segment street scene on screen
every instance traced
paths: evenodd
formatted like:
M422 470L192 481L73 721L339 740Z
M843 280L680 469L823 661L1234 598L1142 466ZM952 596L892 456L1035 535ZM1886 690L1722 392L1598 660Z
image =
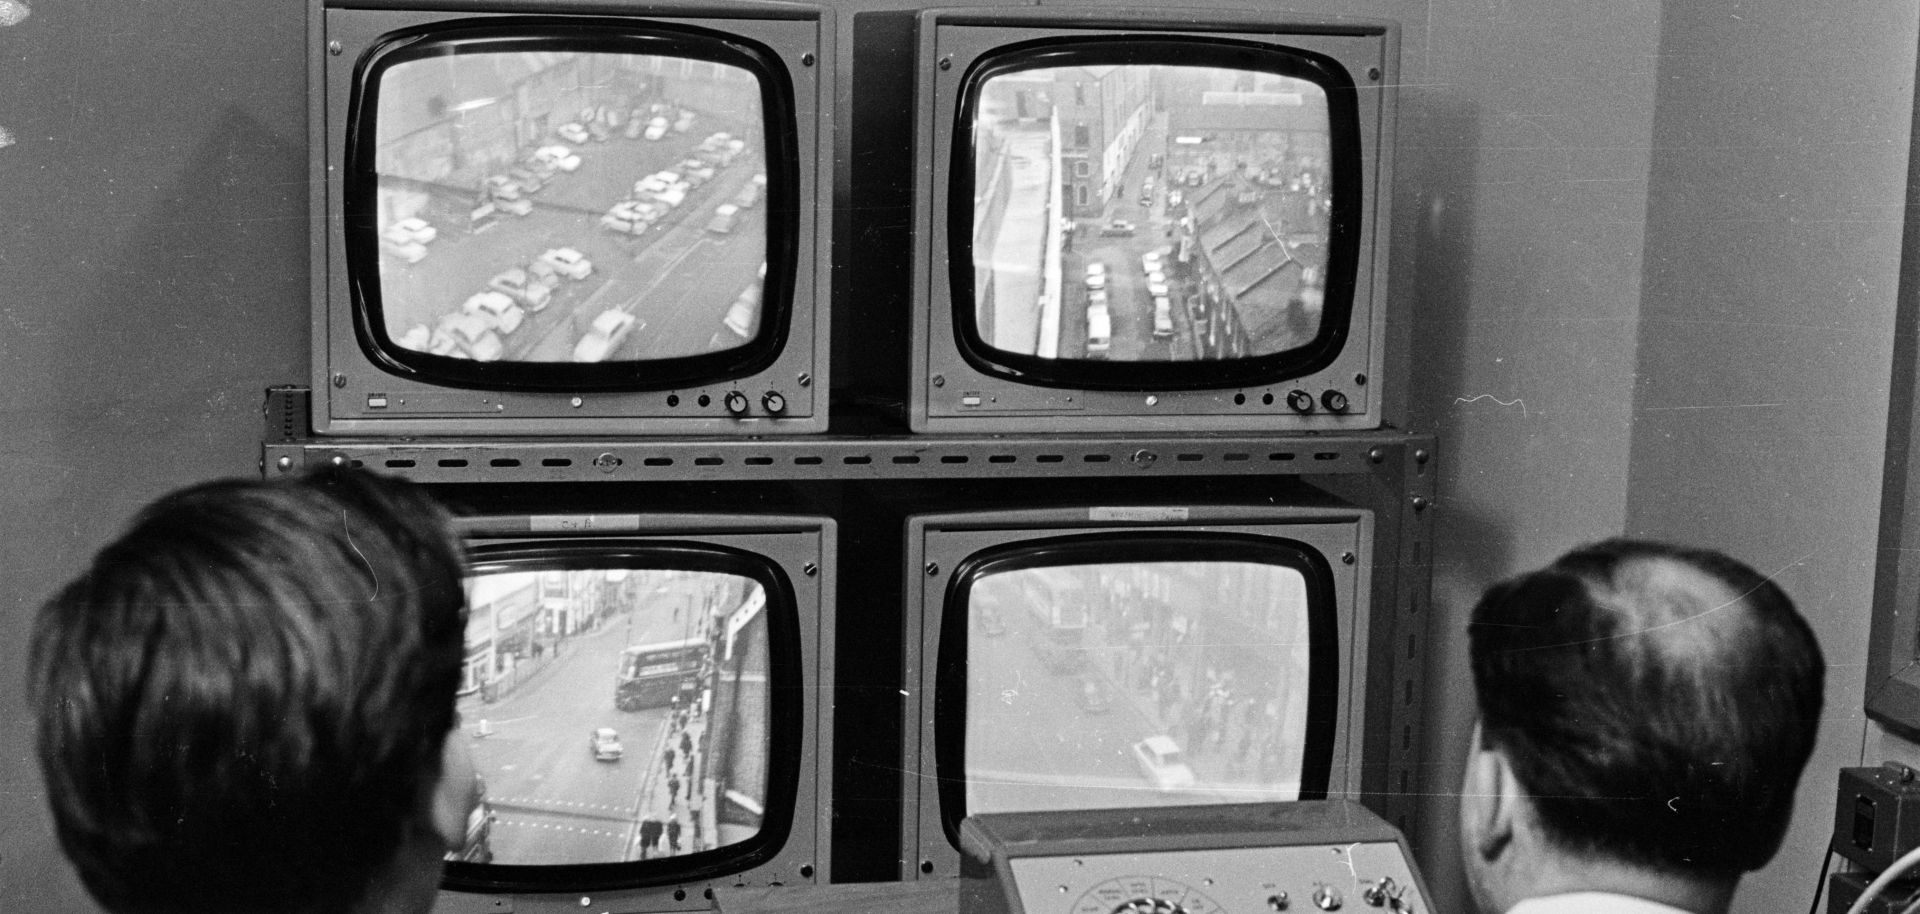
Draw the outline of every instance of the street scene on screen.
M1163 65L1086 66L1020 70L991 76L980 90L972 135L974 319L980 339L1002 351L1048 358L1139 362L1243 359L1299 349L1319 334L1331 219L1328 103L1325 90L1304 79L1243 70Z
M479 361L594 363L683 357L740 347L757 337L767 245L766 152L759 81L739 66L676 57L554 52L457 54L398 63L381 73L375 147L382 320L389 339L405 349Z
M973 582L968 604L966 741L967 808L969 813L1297 800L1304 754L1310 665L1306 579L1294 568L1250 562L1184 561L1053 566L990 573Z
M758 833L764 808L769 754L765 590L750 578L711 572L594 568L486 573L469 579L470 613L460 700L461 738L469 740L476 765L475 810L466 846L455 859L506 864L605 863L681 855L738 843Z

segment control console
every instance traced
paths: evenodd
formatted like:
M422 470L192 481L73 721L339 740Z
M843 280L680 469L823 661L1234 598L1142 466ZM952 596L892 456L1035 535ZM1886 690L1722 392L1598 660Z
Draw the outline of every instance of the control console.
M983 814L964 819L959 830L962 855L961 914L1252 914L1335 911L1428 914L1427 894L1399 831L1352 800L1028 813Z

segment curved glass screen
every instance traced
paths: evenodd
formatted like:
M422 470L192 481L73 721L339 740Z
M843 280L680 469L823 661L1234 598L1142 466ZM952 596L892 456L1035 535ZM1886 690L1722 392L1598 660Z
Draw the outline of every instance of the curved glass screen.
M1052 360L1134 362L1201 362L1254 359L1302 350L1319 339L1332 228L1334 149L1327 88L1315 80L1253 69L1181 65L1091 64L1002 69L981 81L972 110L972 335L1002 353Z
M378 72L372 124L372 218L378 234L378 328L397 350L475 362L613 364L690 358L748 347L762 336L760 309L768 252L766 115L761 77L743 65L681 56L519 48L491 50L452 43L425 54L399 54Z
M1301 571L1287 565L1250 561L1183 560L1091 562L985 571L971 581L966 604L965 806L971 813L1301 800L1303 763L1309 752L1309 694L1315 663L1338 664L1311 651L1309 583Z
M470 616L459 705L463 738L469 739L478 775L466 846L451 859L475 863L548 866L652 860L734 848L760 836L769 796L770 725L768 596L760 581L726 572L611 567L516 570L510 565L477 572L468 581Z

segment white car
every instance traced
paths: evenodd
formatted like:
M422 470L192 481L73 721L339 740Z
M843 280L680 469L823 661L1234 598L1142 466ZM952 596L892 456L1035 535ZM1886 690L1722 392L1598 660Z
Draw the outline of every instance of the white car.
M490 279L488 285L490 289L506 294L531 311L537 312L545 308L551 300L551 287L532 279L526 271L516 267L504 271Z
M646 140L655 141L662 139L671 128L668 119L663 116L651 118L643 135Z
M613 207L601 217L600 223L605 229L626 234L641 234L651 227L658 215L658 209L649 204L632 201L623 201Z
M422 244L429 244L437 238L437 231L432 225L417 217L408 217L395 222L382 233L382 238L399 243L412 242Z
M432 341L432 332L425 324L418 324L410 328L395 340L396 344L403 348L415 351L428 351Z
M1170 791L1191 788L1195 785L1195 777L1191 768L1185 763L1183 755L1177 744L1169 736L1162 735L1149 738L1133 745L1133 754L1143 773L1157 790Z
M1163 272L1156 269L1147 271L1146 276L1147 282L1151 285L1165 285L1167 280Z
M504 345L488 318L476 314L458 313L441 318L439 331L458 345L459 352L476 361L496 361L502 357ZM438 354L437 346L434 351Z
M468 314L480 316L488 320L495 329L504 334L510 334L520 326L526 313L512 298L499 291L485 291L472 296L462 305L462 311Z
M1170 338L1175 334L1170 301L1166 296L1155 296L1154 302L1153 327L1151 333L1154 338Z
M1149 282L1146 289L1151 297L1165 297L1170 295L1170 289L1165 283Z
M590 747L596 761L619 761L623 754L623 748L616 730L609 727L599 727L590 735Z
M719 234L731 233L738 221L739 206L727 202L717 207L712 218L706 227L707 231Z
M673 123L672 128L675 132L684 133L691 129L695 119L695 114L692 110L686 109L682 109L679 114L678 118Z
M533 207L532 201L523 198L496 200L494 204L497 210L517 216L525 216L531 214Z
M684 181L670 184L665 190L652 194L652 199L669 208L677 207L685 201L689 187Z
M581 157L574 153L566 146L557 144L543 147L536 150L534 154L539 160L561 171L572 172L578 169L582 163Z
M570 246L546 250L540 257L540 261L548 265L561 275L574 280L583 280L592 274L592 263L580 252Z
M570 122L557 127L555 134L575 145L583 144L589 141L591 135L585 126L578 123Z
M1106 288L1107 282L1107 278L1104 272L1098 273L1089 273L1085 278L1085 284L1088 289L1093 290L1102 290Z
M1093 261L1086 264L1085 269L1085 275L1090 278L1096 276L1104 276L1106 272L1105 263L1098 261Z
M645 326L628 312L615 308L603 312L594 319L588 331L576 344L572 357L575 362L602 362L635 328Z
M427 251L425 246L417 242L397 242L387 238L381 238L381 249L386 253L399 258L410 264L416 263L425 258Z
M761 285L757 282L746 287L731 306L723 320L724 327L743 339L752 339L757 326L761 296Z
M662 192L668 189L670 182L658 173L648 176L636 182L633 187L633 194L638 197L648 197Z

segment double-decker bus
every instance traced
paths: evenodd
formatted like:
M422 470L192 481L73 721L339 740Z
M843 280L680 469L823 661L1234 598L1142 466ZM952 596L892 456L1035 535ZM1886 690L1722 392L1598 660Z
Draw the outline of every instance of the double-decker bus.
M1038 636L1030 643L1050 672L1060 674L1078 671L1084 664L1084 636L1088 620L1087 597L1080 581L1068 569L1041 569L1023 583L1029 612L1039 626Z
M709 647L704 638L689 638L680 640L634 645L622 650L616 675L615 702L619 710L630 711L669 704L676 695L688 699L699 690L698 677L708 659Z

